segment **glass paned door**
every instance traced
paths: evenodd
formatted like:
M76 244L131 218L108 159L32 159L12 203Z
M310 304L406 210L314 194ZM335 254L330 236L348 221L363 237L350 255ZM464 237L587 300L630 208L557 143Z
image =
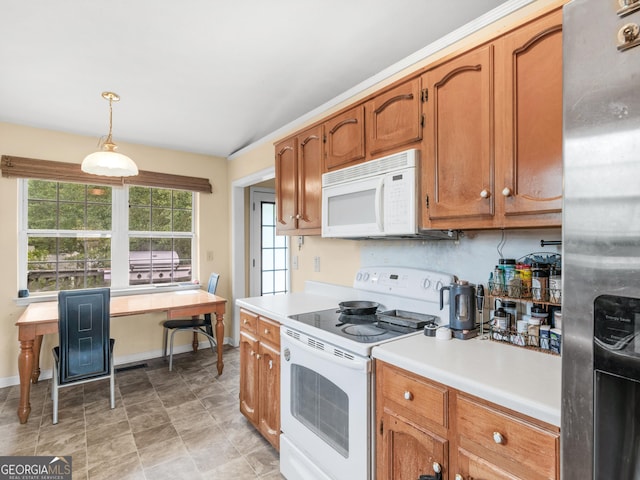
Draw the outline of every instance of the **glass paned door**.
M255 296L270 295L285 293L289 292L289 246L288 237L276 235L276 211L274 191L251 189L251 246L251 295Z

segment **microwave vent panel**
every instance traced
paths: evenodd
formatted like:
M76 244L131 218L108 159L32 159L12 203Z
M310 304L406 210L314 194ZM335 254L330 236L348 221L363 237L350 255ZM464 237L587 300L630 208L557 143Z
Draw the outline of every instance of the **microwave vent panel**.
M417 163L418 152L415 148L391 155L334 171L323 174L322 179L323 187L334 185L353 180L361 179L407 168L415 168Z

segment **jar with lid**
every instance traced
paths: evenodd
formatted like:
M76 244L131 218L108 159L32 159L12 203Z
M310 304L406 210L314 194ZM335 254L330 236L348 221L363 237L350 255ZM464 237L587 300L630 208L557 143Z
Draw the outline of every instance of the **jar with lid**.
M549 279L549 302L556 303L560 304L562 299L562 286L561 269L556 267L552 266L550 270Z
M508 340L509 338L508 330L509 324L509 316L507 312L501 307L494 310L494 317L491 323L493 332L492 335L495 340Z
M549 322L547 322L549 315L547 311L542 307L537 305L534 305L531 309L531 317L536 318L539 320L540 324L546 324Z
M516 322L516 332L515 339L512 343L519 346L524 346L527 344L528 322L525 318Z
M521 286L520 297L523 298L531 298L532 274L531 265L520 263L516 264L516 271L520 279Z
M503 275L502 271L498 265L496 265L494 271L490 274L489 281L489 290L491 295L496 296L501 296L503 293Z
M528 321L528 326L527 330L528 338L527 345L532 346L539 346L540 324L540 319L532 316Z
M499 267L502 272L503 282L503 290L508 296L515 297L519 297L519 289L517 284L516 273L516 259L499 259Z
M548 289L549 273L548 265L543 263L534 263L532 267L532 299L540 301L548 301L549 299Z

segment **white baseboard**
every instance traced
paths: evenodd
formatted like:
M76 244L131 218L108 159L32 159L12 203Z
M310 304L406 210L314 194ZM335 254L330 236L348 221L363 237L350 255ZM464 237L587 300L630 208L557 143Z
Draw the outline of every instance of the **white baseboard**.
M152 351L123 356L116 356L114 359L114 364L116 368L121 365L143 361L162 357L163 352L162 348ZM19 385L20 381L19 376L14 376L0 378L0 388ZM174 346L174 354L184 353L192 350L191 344ZM48 369L46 370L42 370L39 379L42 380L49 380L52 376L52 369ZM199 342L199 349L210 348L208 341ZM225 337L224 344L233 344L231 337Z

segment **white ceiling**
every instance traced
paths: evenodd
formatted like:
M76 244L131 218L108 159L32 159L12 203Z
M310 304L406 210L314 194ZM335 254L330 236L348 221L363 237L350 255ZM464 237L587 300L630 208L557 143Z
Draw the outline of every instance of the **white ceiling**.
M507 0L225 0L0 0L0 67L0 121L99 137L108 132L108 104L100 95L105 89L118 93L122 100L113 107L114 140L226 157L273 132L391 66Z

